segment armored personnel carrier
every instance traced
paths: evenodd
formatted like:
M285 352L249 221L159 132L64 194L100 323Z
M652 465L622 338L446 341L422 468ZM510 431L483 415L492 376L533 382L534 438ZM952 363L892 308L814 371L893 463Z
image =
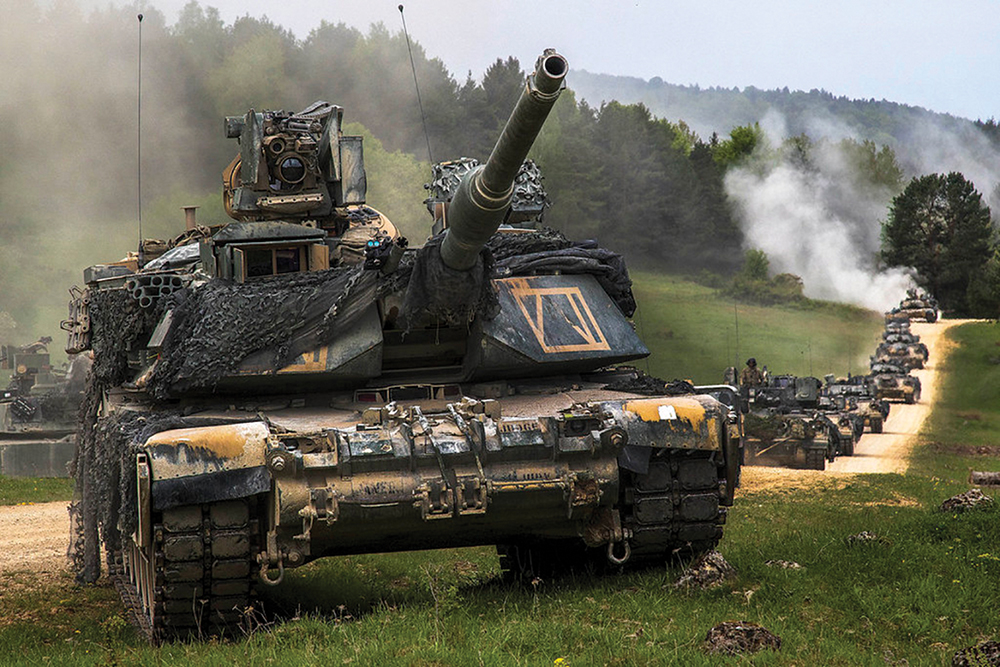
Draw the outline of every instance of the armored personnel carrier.
M874 385L877 399L884 400L900 400L907 404L915 403L920 400L921 388L920 379L909 374L903 366L889 361L882 361L872 358L870 365L872 381Z
M502 567L513 576L546 576L576 565L626 567L702 552L717 544L738 482L740 459L731 410L708 394L667 395L664 384L640 393L635 375L607 367L649 354L628 319L635 307L626 270L616 254L548 232L496 233L510 215L512 191L526 155L561 89L568 65L558 53L542 54L488 161L465 170L455 191L432 205L441 232L418 249L408 248L388 219L367 204L361 138L342 135L342 109L320 102L299 113L256 111L226 119L226 135L239 139L240 153L224 172L224 201L235 222L208 228L195 223L151 262L141 252L136 266L93 266L85 272L86 288L71 306L70 347L95 353L75 471L81 495L73 507L78 526L76 561L82 581L99 577L102 542L117 586L145 632L154 639L217 631L239 619L257 584L279 585L289 569L331 555L496 544Z
M836 421L819 409L820 383L816 378L777 375L769 377L765 386L745 388L750 409L743 419L745 463L763 465L773 462L821 470L839 454L852 454L855 438L853 425L848 421L841 427L839 414Z

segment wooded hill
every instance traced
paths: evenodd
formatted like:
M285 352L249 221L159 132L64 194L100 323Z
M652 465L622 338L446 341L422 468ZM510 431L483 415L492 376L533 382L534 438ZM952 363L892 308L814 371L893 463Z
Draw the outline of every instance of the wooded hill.
M715 132L724 136L734 127L762 122L770 111L781 113L790 136L804 134L818 139L819 120L857 137L892 146L905 145L918 138L915 133L922 123L931 123L957 133L965 133L978 130L987 132L996 145L1000 146L1000 131L994 118L971 120L887 100L853 99L823 90L791 91L787 88L768 90L753 87L735 88L688 86L669 83L658 77L647 80L635 77L600 74L576 70L573 79L573 87L579 98L597 106L606 100L615 100L624 104L643 104L656 116L668 119L682 119L705 138Z
M142 26L142 132L137 130L137 28L135 7L102 9L85 15L73 0L45 3L23 2L0 23L0 61L11 64L0 81L0 228L0 314L0 337L26 341L53 330L64 312L65 290L78 281L83 266L113 260L136 247L138 236L168 238L181 228L180 205L202 204L202 223L224 222L219 199L221 171L238 149L222 132L222 118L255 109L300 110L319 98L343 106L349 131L364 136L370 203L390 216L415 243L422 243L430 222L422 203L432 161L487 156L533 65L501 54L480 80L457 80L441 61L428 58L419 42L412 45L424 112L418 106L405 39L379 23L367 32L323 22L303 40L268 20L245 16L227 25L215 10L191 1L173 25L147 5ZM576 70L530 155L541 165L553 206L545 222L577 238L591 237L625 254L634 263L664 271L731 275L742 265L746 231L723 181L728 172L762 153L764 134L752 124L766 104L783 99L789 109L813 94L690 91L651 84L687 101L674 121L661 119L659 107L624 102L590 105L576 97L595 77ZM904 183L892 149L873 141L799 136L768 146L759 171L788 162L810 169L814 147L842 143L849 179L882 209ZM818 93L833 109L849 108L870 127L884 129L864 136L889 137L907 122L905 116L887 114L885 106L837 100ZM717 137L697 135L683 116L696 113L699 104L707 105L724 129ZM138 198L140 133L142 195ZM720 110L728 97L733 108L727 116Z

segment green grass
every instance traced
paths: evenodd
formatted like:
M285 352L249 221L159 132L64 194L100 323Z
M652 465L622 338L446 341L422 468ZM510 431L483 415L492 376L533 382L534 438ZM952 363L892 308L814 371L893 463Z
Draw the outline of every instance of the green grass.
M946 335L956 346L944 362L945 378L939 389L936 406L923 435L921 447L927 451L919 459L918 468L922 474L965 479L969 469L995 471L1000 470L1000 442L996 436L1000 431L1000 331L995 324L973 323L950 328Z
M915 665L944 665L953 652L995 632L1000 555L997 533L1000 510L954 515L935 510L940 500L966 488L959 483L915 475L872 475L844 483L833 480L741 495L732 513L722 551L739 572L738 580L715 590L686 592L672 588L680 569L669 567L599 579L579 578L520 588L500 583L491 550L484 548L326 559L289 574L285 585L264 591L264 606L284 608L287 619L232 641L147 648L122 621L122 614L109 587L76 588L64 580L34 588L22 576L20 588L3 585L4 620L0 621L0 655L19 656L26 664L210 664L242 661L251 664L552 665L560 658L569 665L742 664L746 659L706 656L700 645L709 628L725 620L760 622L783 639L781 652L755 655L753 665L885 665L887 658ZM884 539L868 546L850 546L845 538L867 529ZM764 564L771 559L795 560L803 570L784 570Z
M830 372L842 377L849 373L867 373L869 357L879 342L883 323L880 314L858 308L827 302L807 301L800 305L774 306L768 307L739 304L718 295L718 291L677 277L647 272L633 272L633 290L639 307L634 317L636 328L652 353L648 360L636 364L654 375L668 380L676 378L693 380L697 385L721 383L726 366L742 367L748 357L756 357L759 365L767 365L771 372L821 377Z
M40 503L71 499L73 494L73 481L68 478L27 478L9 477L0 475L0 505L8 505L26 503Z
M739 571L737 580L713 590L685 592L671 586L681 571L676 565L604 578L576 578L520 588L501 583L492 549L484 548L330 558L287 573L284 585L263 590L264 608L282 612L249 636L152 648L144 645L126 623L111 587L74 587L68 578L42 582L18 573L0 576L0 662L64 665L249 664L414 665L572 665L947 665L956 650L998 636L996 611L1000 606L1000 509L960 514L938 512L941 501L966 489L967 468L998 469L997 458L980 455L975 447L991 446L1000 418L996 334L988 324L951 330L962 346L946 362L941 409L934 412L908 474L862 475L846 479L816 476L778 488L743 490L731 512L720 551ZM781 651L723 659L705 654L701 644L710 627L728 619L760 623L782 638ZM851 546L845 538L865 530L882 538L873 544ZM779 569L765 564L776 559L796 561L802 570ZM772 318L790 318L797 313L782 310Z

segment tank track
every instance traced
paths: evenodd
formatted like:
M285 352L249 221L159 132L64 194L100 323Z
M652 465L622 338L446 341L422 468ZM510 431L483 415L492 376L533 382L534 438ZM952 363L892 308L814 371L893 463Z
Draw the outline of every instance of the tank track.
M128 539L127 551L110 573L138 631L152 643L238 631L253 598L253 538L256 534L255 503L248 499L199 505L184 506L163 511L153 517L151 560L143 558L140 550Z
M647 474L643 475L622 471L621 497L618 506L624 527L630 531L630 554L624 568L637 568L662 564L669 559L691 557L713 549L721 538L726 517L726 508L721 506L720 482L722 467L715 459L722 453L701 451L658 451L652 459ZM497 546L501 569L506 579L530 582L537 578L543 579L575 572L593 573L613 569L605 547L587 549L579 538L529 543L503 544ZM621 549L616 544L615 555L621 557Z
M628 473L623 486L623 525L632 532L630 563L639 566L662 563L666 557L690 557L715 548L722 536L727 510L721 506L720 485L721 462L715 460L722 452L686 451L660 451L650 462L647 475Z

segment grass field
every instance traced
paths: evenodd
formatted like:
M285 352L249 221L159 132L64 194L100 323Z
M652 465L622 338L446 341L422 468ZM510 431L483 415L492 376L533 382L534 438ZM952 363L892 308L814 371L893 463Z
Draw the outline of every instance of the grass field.
M717 290L675 277L636 271L632 274L634 293L639 307L634 317L637 330L652 352L648 361L638 362L638 366L663 379L688 379L698 384L721 383L726 366L742 367L748 357L756 357L759 365L767 365L771 372L821 377L830 372L842 377L849 373L867 373L869 357L879 342L883 323L881 314L841 304L810 301L800 305L762 307L737 303L717 296Z
M1000 470L1000 392L1000 328L995 324L982 323L965 325L950 330L949 337L958 345L946 361L947 383L940 393L935 411L926 430L924 447L928 450L919 459L916 468L924 474L964 477L970 467L979 470Z
M71 479L65 478L19 478L0 475L0 505L7 505L23 503L32 503L49 502L59 500L71 500L73 492L73 483Z
M0 579L0 663L71 665L251 664L404 665L947 665L957 649L1000 635L1000 509L953 515L936 510L942 500L966 489L967 468L999 469L997 455L983 456L1000 421L1000 404L994 391L998 332L989 325L968 325L952 331L963 346L947 363L942 408L935 412L907 475L807 476L810 481L740 493L720 549L739 574L735 581L713 590L685 592L672 587L681 570L677 565L599 579L579 578L521 587L500 583L496 559L488 548L334 558L289 573L283 586L263 591L264 608L282 611L281 619L257 617L258 631L248 636L151 648L143 645L125 621L114 591L108 586L76 588L67 577L39 583L20 573ZM729 658L707 655L701 644L710 627L729 619L760 623L782 638L781 651ZM864 530L879 538L853 547L846 538ZM803 569L784 569L766 564L777 559L799 563Z

